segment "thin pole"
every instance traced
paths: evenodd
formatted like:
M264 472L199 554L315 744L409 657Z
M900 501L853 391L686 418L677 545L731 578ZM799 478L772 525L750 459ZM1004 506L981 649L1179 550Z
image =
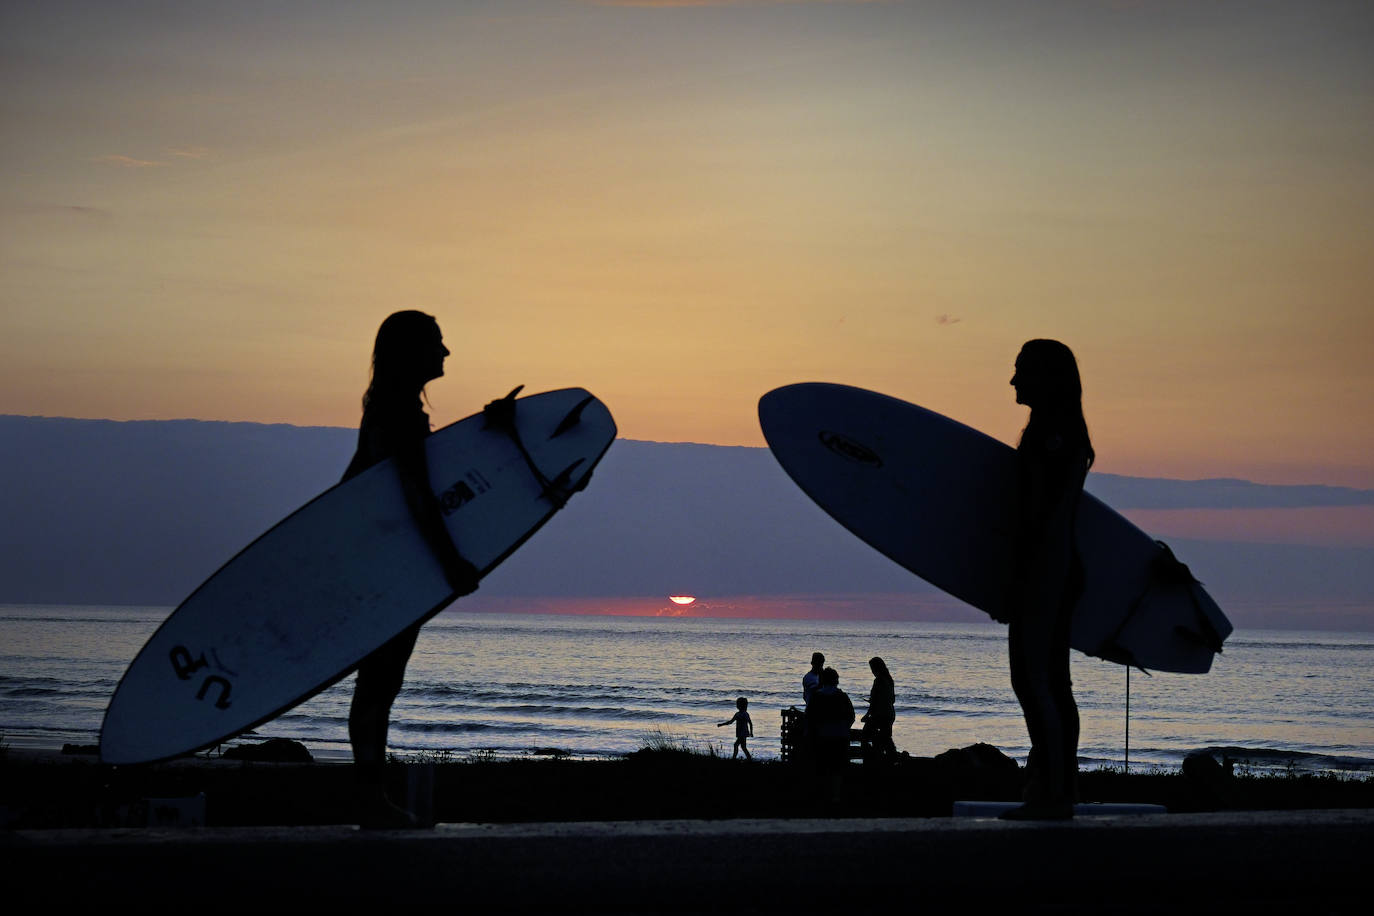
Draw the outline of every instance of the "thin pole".
M1125 756L1123 773L1129 773L1129 728L1130 706L1130 665L1126 665L1126 691L1125 714Z

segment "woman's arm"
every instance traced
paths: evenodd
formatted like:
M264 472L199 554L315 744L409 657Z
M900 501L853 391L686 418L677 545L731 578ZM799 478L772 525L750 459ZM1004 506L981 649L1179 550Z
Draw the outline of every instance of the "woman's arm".
M461 555L443 520L438 501L433 492L428 471L423 438L405 443L397 449L394 456L404 496L419 529L440 563L450 585L460 597L477 590L479 571Z

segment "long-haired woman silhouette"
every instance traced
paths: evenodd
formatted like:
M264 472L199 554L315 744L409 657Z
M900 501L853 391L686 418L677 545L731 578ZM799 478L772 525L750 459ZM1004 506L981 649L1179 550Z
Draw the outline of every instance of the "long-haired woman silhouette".
M426 384L444 374L444 360L449 354L435 317L411 309L391 314L379 327L373 348L371 381L364 397L357 449L343 476L345 481L387 458L395 460L405 497L416 522L457 595L469 594L477 588L478 571L460 555L444 525L430 485L423 444L431 428L422 400ZM414 827L415 816L387 799L383 779L390 710L403 682L405 670L421 625L415 624L366 657L358 667L349 717L349 734L360 792L359 824L368 827Z
M1009 600L1009 655L1012 686L1023 711L1031 744L1024 804L1003 816L1014 819L1070 819L1076 794L1079 719L1070 677L1069 636L1072 611L1083 589L1083 571L1076 543L1075 519L1085 477L1095 458L1081 406L1082 388L1076 360L1068 347L1055 340L1036 339L1026 342L1020 350L1011 382L1018 402L1031 410L1016 451L1018 475L1015 556Z
M870 669L874 677L869 697L869 709L862 718L864 735L880 761L891 761L897 754L892 735L895 720L895 684L883 658L876 656L869 660Z

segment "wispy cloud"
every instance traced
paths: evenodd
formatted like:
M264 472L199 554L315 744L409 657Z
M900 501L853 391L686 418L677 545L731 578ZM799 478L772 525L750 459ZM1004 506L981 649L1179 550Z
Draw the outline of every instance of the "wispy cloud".
M166 166L167 162L138 159L118 154L112 154L96 157L92 161L117 167L135 169L159 167Z
M58 212L73 214L81 216L102 218L110 216L110 211L100 208L81 205L53 205L52 209Z
M0 211L27 216L41 215L46 216L56 215L84 219L107 219L113 215L111 211L97 207L82 205L50 203L20 203L0 206Z
M894 2L894 0L580 0L582 2L600 6L648 8L680 8L703 7L782 5L818 4L835 5L859 5Z
M213 152L210 148L201 146L183 147L167 148L165 153L176 158L187 159L205 159L211 157Z
M120 154L111 154L93 158L92 162L123 168L133 169L156 168L172 165L174 160L204 160L212 157L214 152L211 148L202 146L182 146L178 147L168 147L163 150L165 158L156 160L141 159Z
M962 321L960 317L948 315L947 313L938 315L935 320L935 323L940 326L946 326L956 324Z

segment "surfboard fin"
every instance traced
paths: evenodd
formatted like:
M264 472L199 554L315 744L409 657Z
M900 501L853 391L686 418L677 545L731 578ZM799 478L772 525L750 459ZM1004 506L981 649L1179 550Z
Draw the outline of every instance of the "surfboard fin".
M1222 654L1224 638L1214 627L1200 604L1194 586L1202 583L1192 573L1188 566L1177 559L1167 544L1160 540L1155 541L1162 550L1152 566L1152 572L1163 584L1186 587L1195 613L1197 629L1180 626L1175 629L1178 634L1212 650L1216 654Z
M1199 619L1209 631L1204 633L1180 624L1174 627L1174 633L1181 638L1219 654L1223 651L1222 644L1215 631L1206 625L1206 621L1199 610Z
M497 399L484 406L483 413L488 428L495 428L510 432L514 431L515 401L516 397L523 388L523 384L517 386L502 398Z
M1175 636L1209 649L1216 654L1221 654L1224 639L1211 624L1198 599L1195 586L1202 584L1192 573L1188 566L1177 559L1168 545L1160 540L1155 540L1159 550L1148 571L1146 586L1132 602L1125 617L1096 654L1105 659L1135 667L1148 674L1128 653L1118 645L1117 640L1140 608L1145 599L1154 589L1182 587L1186 589L1192 604L1198 625L1196 629L1181 625L1174 627Z
M580 422L582 413L588 404L595 399L593 395L589 395L571 409L568 414L562 419L549 438L556 438L576 425Z
M585 462L585 458L579 458L550 480L546 484L542 495L547 498L558 508L562 508L573 494L585 488L590 475L584 478L575 487L571 485L573 471Z

